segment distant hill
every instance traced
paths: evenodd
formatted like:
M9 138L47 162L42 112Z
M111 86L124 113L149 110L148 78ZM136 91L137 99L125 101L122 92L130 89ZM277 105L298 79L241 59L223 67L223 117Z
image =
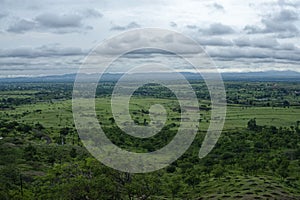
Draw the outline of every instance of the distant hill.
M223 73L222 76L224 80L234 80L253 81L296 81L296 82L300 81L300 74L299 72L291 71L267 71L263 72L257 72L237 73Z
M293 71L266 71L264 72L254 72L232 73L222 73L223 80L230 81L285 81L292 82L290 81L296 82L300 81L300 73ZM5 78L0 78L0 83L26 82L30 82L34 83L39 82L65 82L67 83L74 82L77 74L65 74L63 75L56 75L37 77L27 77ZM153 76L153 79L157 78L161 78L169 80L173 79L172 73L146 73L144 74L138 74L140 78ZM117 81L123 74L106 73L101 79L103 81ZM202 78L197 74L189 72L181 72L188 80L202 80ZM86 77L86 81L97 76L94 74L84 74L83 77Z

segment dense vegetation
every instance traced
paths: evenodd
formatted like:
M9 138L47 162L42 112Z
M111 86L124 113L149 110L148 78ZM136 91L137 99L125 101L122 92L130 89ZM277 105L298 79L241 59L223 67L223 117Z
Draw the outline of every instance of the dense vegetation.
M167 167L155 172L144 174L131 174L116 171L103 165L92 157L85 149L78 136L72 120L71 103L72 84L36 83L16 84L18 83L0 84L0 199L168 199L234 199L300 199L300 96L299 83L226 82L228 113L224 130L216 146L210 154L203 159L198 159L198 154L210 117L210 108L209 95L203 82L196 81L191 84L196 90L200 105L201 116L199 133L188 151L179 159ZM111 114L108 100L114 84L110 81L99 85L97 92L97 115L109 138L116 144L122 148L140 152L149 152L160 148L169 142L177 132L180 109L173 94L169 91L157 85L150 85L140 88L131 102L131 114L135 122L143 126L149 121L148 114L149 104L160 103L165 106L168 112L168 119L167 123L160 133L153 137L141 140L130 137L122 132L115 124Z

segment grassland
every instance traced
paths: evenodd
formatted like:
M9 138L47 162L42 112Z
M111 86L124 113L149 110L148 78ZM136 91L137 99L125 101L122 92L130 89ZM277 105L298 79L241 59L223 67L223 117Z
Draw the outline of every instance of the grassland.
M226 121L224 126L224 130L234 130L246 127L249 120L256 117L258 125L274 125L284 127L296 126L296 123L299 119L300 113L300 109L298 106L286 108L280 107L242 106L238 105L231 104L227 105ZM16 106L14 110L1 111L0 113L2 118L6 118L10 119L13 118L20 122L32 124L39 122L47 128L52 128L56 130L66 126L73 126L72 105L72 100L63 100L52 103L39 102L34 104ZM161 99L153 98L133 98L130 103L131 113L134 119L139 119L141 124L144 118L149 119L147 115L143 115L141 112L142 109L147 110L152 105L158 103L162 105L167 109L169 116L167 123L171 123L173 122L172 118L178 117L178 113L171 110L178 105L176 100ZM108 119L112 116L110 107L111 107L110 97L96 99L96 111L99 117L99 120L104 124L110 124ZM200 111L200 118L203 119L199 124L201 131L205 131L209 125L210 117L210 111ZM202 105L208 105L206 101L198 103ZM18 97L22 98L23 95L18 95Z

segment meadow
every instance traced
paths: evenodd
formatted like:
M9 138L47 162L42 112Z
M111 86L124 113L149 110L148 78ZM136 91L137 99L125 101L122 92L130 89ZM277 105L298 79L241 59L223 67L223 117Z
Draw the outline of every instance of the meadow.
M268 126L275 125L279 127L289 127L293 126L295 127L300 115L300 107L296 106L286 107L275 107L253 106L246 106L234 104L227 104L226 120L223 131L240 129L241 128L246 128L248 121L253 118L256 118L259 125L266 125ZM47 128L50 128L57 131L63 127L73 126L74 125L72 113L72 100L59 100L52 103L45 102L41 102L16 106L14 110L1 111L2 118L15 119L16 121L33 125L38 122L42 124ZM172 118L178 117L178 112L175 112L171 109L178 106L176 100L153 98L146 97L142 98L135 98L133 97L130 103L131 112L133 119L140 119L139 123L142 124L144 118L150 119L147 115L142 113L141 110L147 110L152 105L157 103L162 105L167 109L169 116L167 123L173 123ZM104 124L110 124L109 118L112 118L110 97L96 98L96 111L100 120ZM210 111L206 111L200 110L200 116L201 122L199 125L201 131L206 131L210 121ZM209 101L200 101L199 104L209 106ZM19 98L27 98L21 94L22 95L15 95ZM16 96L12 95L8 96L12 98Z

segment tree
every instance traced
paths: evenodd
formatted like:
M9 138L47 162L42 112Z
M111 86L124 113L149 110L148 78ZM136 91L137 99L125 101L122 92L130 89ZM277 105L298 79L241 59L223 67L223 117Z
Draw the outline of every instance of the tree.
M176 167L173 165L169 165L166 169L167 173L174 173L176 171Z
M257 128L256 119L254 118L252 119L250 119L247 124L247 128L250 130L254 131L258 129Z
M171 177L170 180L170 181L168 185L168 189L170 190L172 197L173 200L175 197L179 192L182 187L181 182L182 178L180 176L176 175L175 175Z
M35 124L35 129L39 130L40 131L46 128L41 124L38 122Z
M32 130L32 127L26 124L20 124L17 129L17 130L21 132L28 133Z
M186 175L187 174L185 181L190 187L191 185L194 190L195 188L195 186L200 183L199 173L200 172L194 169L190 169L192 170L187 170L187 171Z
M30 144L26 147L25 146L24 153L24 157L28 160L34 160L36 159L37 149L33 146Z
M283 102L283 106L284 108L287 107L289 108L290 104L290 102L286 100Z
M114 124L115 122L115 120L112 116L111 118L110 116L109 121L111 121L111 124Z
M214 177L218 178L218 179L224 175L224 167L223 167L219 164L217 165L216 165L212 171L212 172L214 175Z
M70 131L70 128L69 127L65 127L60 129L60 134L64 136L68 135Z
M70 152L70 156L73 158L76 158L77 156L77 150L73 147Z

